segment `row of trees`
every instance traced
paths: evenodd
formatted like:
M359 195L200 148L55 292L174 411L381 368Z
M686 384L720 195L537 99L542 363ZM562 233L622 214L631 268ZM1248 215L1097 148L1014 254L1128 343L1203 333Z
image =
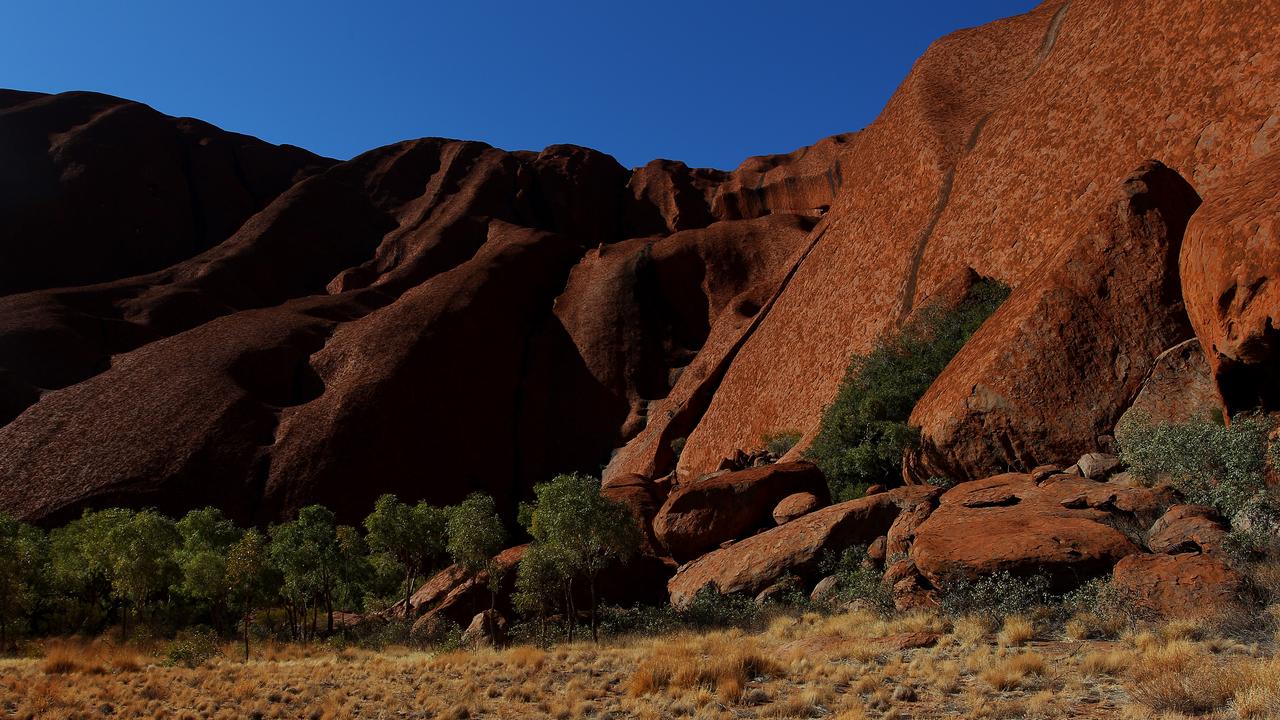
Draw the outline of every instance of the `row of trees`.
M239 527L215 508L193 510L177 521L153 510L102 509L86 511L81 517L48 533L0 513L0 646L10 645L17 626L39 633L98 632L117 618L124 637L138 620L168 627L207 623L226 636L239 626L248 655L251 619L268 609L291 638L304 642L334 631L334 612L386 610L399 598L408 617L410 595L422 580L452 561L472 573L487 572L494 605L502 576L493 558L507 544L507 532L491 497L479 493L448 509L421 502L411 506L388 494L380 498L360 529L337 524L334 513L319 504L303 508L296 519L265 529ZM595 632L595 580L603 566L634 553L639 535L625 507L604 499L595 478L564 474L536 489L536 502L521 509L533 542L517 577L519 608L542 617L564 597L572 609L574 581L585 581L591 595L591 627Z

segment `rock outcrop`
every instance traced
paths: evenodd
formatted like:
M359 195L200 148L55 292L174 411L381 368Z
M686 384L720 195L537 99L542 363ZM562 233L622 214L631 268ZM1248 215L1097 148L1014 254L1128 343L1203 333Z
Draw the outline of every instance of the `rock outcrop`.
M1260 407L1270 410L1280 409L1280 320L1280 196L1280 141L1275 136L1278 113L1258 131L1254 146L1272 151L1224 179L1206 197L1206 202L1189 224L1181 258L1183 288L1188 312L1206 355L1226 412L1231 415Z
M1179 290L1178 260L1184 227L1200 201L1193 188L1176 173L1160 163L1147 163L1125 180L1073 242L1065 243L1036 270L1034 280L1023 284L970 339L916 405L910 422L922 428L921 444L903 469L909 479L920 481L936 475L972 481L1010 467L1025 471L1048 462L1062 463L1098 448L1100 436L1108 435L1148 375L1159 353L1191 335Z
M1220 404L1212 374L1198 339L1190 339L1166 350L1157 357L1150 373L1138 394L1119 420L1117 426L1136 421L1159 424L1184 423L1193 420L1209 420L1221 415Z
M749 159L734 171L699 169L664 160L630 171L606 155L576 146L508 152L480 143L431 138L395 143L341 163L163 115L136 103L90 94L0 93L0 496L0 509L50 524L100 505L156 506L171 513L215 503L242 521L271 522L310 502L327 502L345 522L358 521L382 491L447 504L477 489L492 493L509 518L534 484L564 471L598 472L646 524L673 485L715 471L726 458L751 457L767 434L801 433L788 461L802 454L849 361L958 277L970 272L1010 284L1015 295L941 378L916 414L927 443L911 477L977 478L1109 450L1101 439L1169 348L1197 333L1226 411L1275 406L1273 263L1280 65L1273 28L1257 19L1280 15L1277 3L1138 3L1120 10L1109 0L1049 0L1029 13L952 34L933 43L871 126L785 154ZM878 529L895 546L919 546L932 519ZM802 534L833 510L826 507L764 532ZM1197 194L1209 199L1191 221L1178 266L1168 263ZM1117 541L1098 550L1109 559L1125 547ZM1114 188L1151 157L1140 178Z
M1006 474L961 484L942 495L937 508L916 528L914 541L910 547L910 559L933 588L944 588L1002 571L1019 577L1044 574L1054 588L1066 590L1087 579L1107 573L1122 558L1142 552L1141 536L1177 499L1169 489L1124 488L1071 475L1055 475L1038 484L1027 474Z
M917 488L900 488L889 492L833 505L803 516L793 521L708 553L681 568L668 584L672 604L678 608L686 607L703 588L711 587L723 594L741 593L754 596L787 577L793 576L808 582L816 581L821 561L827 553L837 555L846 548L869 544L887 532L900 512L900 505L910 503L931 489Z
M797 493L811 494L823 504L830 501L824 476L812 463L798 462L773 465L734 472L722 472L674 487L654 518L653 527L658 540L676 561L691 560L720 545L774 524L773 509L782 500Z

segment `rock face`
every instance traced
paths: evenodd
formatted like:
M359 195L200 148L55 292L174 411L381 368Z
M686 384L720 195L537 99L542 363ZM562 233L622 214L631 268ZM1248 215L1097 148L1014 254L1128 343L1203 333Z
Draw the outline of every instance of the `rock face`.
M938 507L916 529L909 557L932 587L941 588L1001 571L1024 577L1043 572L1054 586L1065 590L1090 577L1106 574L1121 558L1143 551L1131 535L1139 536L1177 500L1168 489L1123 488L1070 475L1056 475L1038 484L1027 474L1005 474L958 485L941 496Z
M1189 314L1206 355L1226 412L1230 414L1260 407L1273 411L1280 406L1280 297L1276 280L1280 275L1280 199L1275 190L1280 181L1280 142L1275 139L1276 115L1258 132L1255 149L1272 151L1222 180L1206 197L1206 202L1189 226L1181 258L1183 289Z
M808 514L788 523L711 552L682 567L667 584L672 604L678 608L686 607L703 588L711 586L723 594L742 593L754 596L788 576L795 576L806 581L816 580L824 552L838 553L848 547L867 545L887 532L900 512L899 504L910 503L929 488L900 488L890 492L833 505Z
M971 370L955 363L918 412L930 450L916 465L958 468L957 479L1072 460L1098 448L1100 428L1127 406L1160 352L1191 336L1178 307L1181 286L1226 409L1275 404L1272 294L1275 154L1280 148L1280 55L1274 30L1257 18L1277 15L1276 3L1138 3L1119 8L1108 0L1050 0L1029 13L952 34L933 43L871 126L787 154L749 159L731 173L660 161L629 171L604 154L571 145L510 153L481 144L429 138L388 145L342 163L260 142L103 95L0 92L0 448L0 509L52 524L98 504L152 505L173 513L212 502L243 521L270 522L311 501L331 504L345 523L359 520L382 491L444 504L483 489L510 515L534 484L563 471L604 472L607 487L627 486L639 517L664 498L658 478L694 479L760 447L763 435L799 431L802 453L849 360L958 276L970 271L1010 284L1015 294L968 352ZM1165 264L1194 196L1179 176L1210 200L1193 221L1178 272ZM1040 350L1003 366L999 353L1024 340ZM1115 186L1150 157L1163 161L1127 185Z
M78 92L55 96L0 90L0 155L6 158L0 171L0 294L113 280L161 269L219 244L294 183L335 163L296 147L271 145L247 136L225 132L195 119L166 117L147 106L96 93Z
M1170 348L1158 356L1150 373L1137 396L1118 422L1117 426L1139 420L1159 424L1184 423L1194 419L1208 420L1222 413L1212 375L1198 339L1191 339Z
M827 486L821 472L810 462L795 462L768 466L735 472L723 472L675 487L655 516L652 527L658 540L678 562L690 560L719 545L773 524L772 510L782 500L797 493L810 494L823 504L829 501Z
M1035 280L1020 286L960 351L917 404L910 421L922 428L921 445L903 469L908 478L919 481L935 475L974 480L1006 468L1029 470L1043 463L1068 461L1098 447L1098 437L1108 434L1141 386L1160 352L1191 335L1179 294L1178 259L1184 226L1200 202L1195 192L1176 172L1152 161L1126 179L1074 242L1065 243L1038 268Z

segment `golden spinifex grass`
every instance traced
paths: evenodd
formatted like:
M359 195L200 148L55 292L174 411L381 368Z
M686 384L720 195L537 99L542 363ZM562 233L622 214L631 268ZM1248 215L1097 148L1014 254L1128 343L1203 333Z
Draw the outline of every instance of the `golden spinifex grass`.
M1280 664L1271 641L1246 644L1216 635L1206 624L1182 621L1144 628L1112 639L1073 640L1022 617L995 623L984 617L946 618L923 611L887 618L855 610L833 615L780 616L759 632L731 630L565 645L545 649L527 646L432 653L396 648L375 651L264 643L246 664L229 644L221 655L195 668L165 665L158 646L120 645L102 640L47 641L32 657L0 660L0 715L24 718L132 717L179 718L336 718L359 717L458 718L801 718L1124 718L1149 720L1185 717L1280 718Z

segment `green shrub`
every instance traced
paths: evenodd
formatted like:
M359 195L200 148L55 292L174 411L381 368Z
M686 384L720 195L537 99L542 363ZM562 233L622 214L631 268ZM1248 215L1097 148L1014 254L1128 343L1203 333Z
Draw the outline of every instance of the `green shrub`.
M864 601L877 611L886 613L894 609L893 597L889 589L884 585L882 573L869 566L867 562L867 548L862 546L849 548L839 554L829 554L823 560L820 566L822 574L836 576L835 598L842 601Z
M1276 424L1268 418L1252 415L1238 415L1229 426L1201 418L1178 424L1153 423L1147 415L1137 414L1125 418L1115 430L1121 458L1133 473L1149 483L1160 481L1169 482L1191 502L1211 506L1230 520L1235 527L1258 537L1274 536L1277 528L1277 501L1266 482L1267 467L1275 464L1275 455L1267 452L1267 437Z
M178 665L189 668L199 667L220 654L217 636L211 631L204 629L195 629L182 632L171 642L167 646L165 650L166 663L170 665Z
M868 354L853 356L834 401L824 410L818 433L806 454L824 471L837 502L859 496L870 484L896 485L900 479L903 453L918 442L919 431L906 423L918 400L973 333L1009 295L1009 287L994 281L982 280L975 284L962 302L952 309L938 302L924 306L896 332L883 335Z
M765 450L777 456L781 457L791 450L802 439L802 434L794 431L788 431L777 433L764 435L762 438Z
M762 614L752 598L739 594L721 594L714 586L707 586L700 590L687 608L677 614L683 626L698 629L721 628L725 627L756 628L763 625Z
M1052 604L1055 598L1050 594L1048 577L1041 575L1027 577L1017 577L1006 571L1001 571L973 580L967 580L949 584L941 599L942 610L948 615L957 616L976 613L996 617L1004 617L1026 613L1034 608Z

